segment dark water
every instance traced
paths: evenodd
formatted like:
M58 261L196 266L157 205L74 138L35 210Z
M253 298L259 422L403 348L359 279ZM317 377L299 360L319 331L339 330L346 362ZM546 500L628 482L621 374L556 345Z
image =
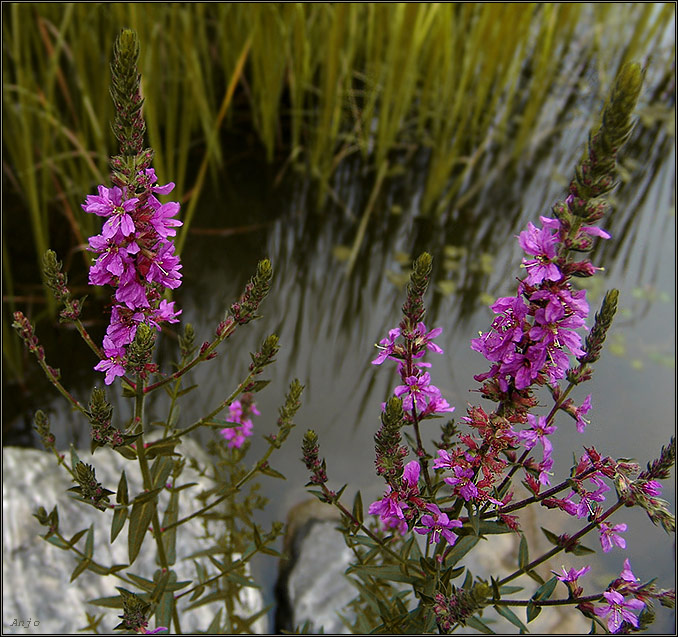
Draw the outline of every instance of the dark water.
M266 480L263 489L273 502L259 520L266 526L304 498L307 475L299 459L301 436L308 427L317 430L333 488L349 483L348 495L361 488L365 503L380 495L383 487L374 475L373 437L379 425L380 404L397 384L393 369L369 365L375 354L374 344L398 323L408 265L423 249L433 253L435 264L426 325L445 329L438 341L445 351L444 357L429 356L432 378L461 418L467 403L480 403L473 375L486 370L483 358L469 349L469 340L491 323L490 298L514 293L521 255L515 236L561 197L587 133L584 121L575 118L559 133L548 137L518 164L487 163L468 179L480 184L477 192L436 220L419 215L424 156L404 166L400 176L387 178L350 277L338 246L351 246L375 179L358 163L344 165L333 184L337 199L317 207L317 191L307 179L288 171L276 186L277 166L267 166L256 151L229 165L200 203L200 212L183 256L184 283L174 298L184 310L183 319L194 324L198 342L210 339L227 306L238 296L260 258L270 257L276 270L273 289L260 310L264 318L240 330L224 345L218 358L197 368L190 380L201 384L182 406L179 424L188 424L224 399L247 373L249 355L270 332L280 335L281 349L277 363L263 376L272 382L258 397L259 410L250 457L254 460L267 447L260 436L272 431L290 379L299 378L306 387L296 427L286 446L271 458L271 465L287 476L287 481ZM593 263L606 269L588 286L592 314L608 287L621 289L620 313L592 381L572 397L578 402L593 393L592 424L579 436L570 418L557 419L555 481L569 473L571 455L590 445L613 457L634 457L643 465L654 458L675 430L675 150L673 138L659 127L640 130L624 153L631 179L614 193L616 213L602 224L614 238L595 253ZM613 522L628 522L627 552L616 550L602 557L597 571L603 584L619 573L624 557L629 557L636 575L645 581L656 576L661 587L675 587L673 540L635 509L618 512ZM17 440L32 408L50 408L58 442L88 444L86 429L32 372L26 385L32 392L22 398L16 387L5 388L4 428ZM91 370L94 361L72 332L44 330L49 363L60 366L79 399L85 402L93 381L102 379ZM653 632L669 631L673 624L673 615L660 607ZM271 580L275 567L270 560L254 564L261 577ZM173 343L166 337L159 359L167 370ZM664 495L675 511L675 482L666 482ZM437 437L438 424L430 420L423 435L427 441ZM92 315L93 333L104 330L104 317ZM149 411L162 418L162 405L151 399ZM121 421L129 412L125 405L117 405ZM581 557L565 563L581 567Z

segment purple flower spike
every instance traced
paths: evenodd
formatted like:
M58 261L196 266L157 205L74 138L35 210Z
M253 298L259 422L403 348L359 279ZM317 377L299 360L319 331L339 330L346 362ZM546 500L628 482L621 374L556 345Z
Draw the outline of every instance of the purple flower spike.
M373 365L380 365L388 358L393 358L396 360L393 355L394 354L395 342L400 335L400 328L396 328L389 331L388 338L382 339L377 347L382 350L378 356L372 362Z
M415 460L408 463L405 467L403 471L403 479L411 489L417 486L420 474L420 466L419 462Z
M174 244L166 239L176 234L175 228L183 224L173 218L180 210L177 202L160 203L153 193L165 195L175 187L173 183L156 187L157 177L152 168L138 173L129 193L126 188L98 186L98 195L88 195L82 207L86 212L106 218L101 234L89 238L89 249L99 256L89 272L89 282L93 285L111 285L114 289L114 303L104 345L105 359L99 362L95 368L106 373L105 383L110 385L117 376L123 376L127 360L126 346L133 342L138 324L145 323L160 329L160 322L175 323L181 311L162 298L165 289L176 289L181 283L180 260L174 253ZM144 374L154 371L154 366L150 365L140 372ZM128 197L128 193L140 196Z
M600 608L594 608L595 614L601 617L605 617L609 616L607 623L610 632L615 633L619 631L624 621L630 623L633 627L638 628L638 618L630 611L635 610L640 610L645 607L645 603L637 599L632 599L627 602L621 594L615 591L607 591L602 594L608 602L607 606Z
M611 527L606 523L604 522L600 524L600 538L602 549L606 553L612 550L613 544L623 549L626 549L626 540L618 534L627 530L627 525L624 523Z
M466 502L478 496L478 490L473 481L474 471L470 468L464 468L458 465L453 466L454 477L447 477L443 480L448 484L455 487L456 489Z
M425 506L430 513L421 516L420 523L424 528L417 527L413 530L422 535L429 534L429 544L439 543L441 534L450 546L454 545L458 536L449 529L462 527L462 522L458 520L449 520L449 517L438 508L435 504L430 503Z
M407 394L403 400L403 409L410 411L415 408L422 413L427 408L427 397L439 397L440 393L439 389L431 384L430 374L426 372L419 376L409 376L404 379L406 384L397 386L394 391L395 396L399 397L405 394Z
M519 242L524 251L529 255L536 256L534 260L523 259L523 263L528 272L525 282L529 285L537 286L545 280L558 281L564 277L552 260L556 257L557 247L559 240L557 234L552 234L549 227L554 220L541 217L542 224L547 226L540 230L529 221L527 230L520 233Z
M539 442L543 445L544 457L549 456L552 450L552 442L546 437L556 431L557 427L554 425L547 426L545 417L541 416L537 418L533 414L528 414L527 416L531 429L522 431L517 434L519 440L523 441L526 449L531 449Z
M552 570L551 572L555 574L558 580L564 582L568 582L576 584L578 578L589 572L591 568L588 564L582 568L577 570L578 569L571 568L566 572L564 565L562 568L562 575Z

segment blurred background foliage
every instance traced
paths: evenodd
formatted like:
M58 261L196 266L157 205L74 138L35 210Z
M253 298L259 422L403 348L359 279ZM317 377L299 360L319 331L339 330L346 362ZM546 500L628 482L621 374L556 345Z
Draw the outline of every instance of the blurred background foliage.
M653 74L646 91L655 98L674 94L675 58L664 39L676 16L674 3L4 3L3 9L3 353L9 376L21 375L19 347L7 325L15 306L33 305L33 319L53 315L52 299L41 290L39 263L46 248L54 247L69 269L88 267L87 237L98 231L97 220L80 209L86 194L108 179L108 156L116 150L110 129L109 62L113 39L123 26L135 29L142 44L140 63L149 144L156 152L154 164L161 183L176 182L175 197L181 199L184 224L176 240L180 252L185 245L201 193L222 180L228 162L256 147L275 168L274 185L293 171L312 182L313 194L304 204L320 212L335 211L353 235L340 250L352 270L385 185L406 177L418 196L406 214L439 219L483 193L494 176L537 162L550 140L584 112L580 128L583 133L600 109L600 97L621 65L630 60L652 61ZM647 125L670 126L672 102L653 99L654 111L645 110ZM358 175L368 195L358 198L352 189ZM448 265L464 255L448 253ZM392 199L390 209L398 212L402 206Z

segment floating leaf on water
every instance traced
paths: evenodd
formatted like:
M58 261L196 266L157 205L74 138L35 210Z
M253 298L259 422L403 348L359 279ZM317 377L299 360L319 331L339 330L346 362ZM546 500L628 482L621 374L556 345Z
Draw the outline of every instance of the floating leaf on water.
M456 293L457 289L457 285L455 281L449 280L444 280L437 282L436 287L444 296L450 296Z
M401 265L405 266L409 266L413 260L410 254L406 252L400 251L395 251L394 256L395 260Z
M337 245L332 248L332 253L335 259L343 262L349 260L351 253L351 247L344 245Z
M409 273L397 273L390 270L386 270L385 275L389 281L395 285L400 288L404 288L409 280Z

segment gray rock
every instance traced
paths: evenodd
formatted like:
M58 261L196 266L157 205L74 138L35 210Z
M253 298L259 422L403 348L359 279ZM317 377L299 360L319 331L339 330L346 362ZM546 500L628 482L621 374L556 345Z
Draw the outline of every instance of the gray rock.
M339 617L340 613L351 623L355 616L346 606L359 592L344 574L352 559L352 552L346 547L343 536L337 529L338 517L333 508L314 500L300 504L290 512L285 543L286 561L282 561L276 591L279 606L276 616L276 630L293 630L310 621L314 632L322 630L327 634L344 634L349 633ZM488 541L480 541L464 559L463 564L477 577L504 576L515 571L520 537L514 533L490 536ZM529 626L534 634L586 634L591 623L570 606L544 610ZM531 548L538 554L548 548L539 529L545 515L541 510L536 514L531 508L522 515L522 528L530 540ZM483 618L497 634L516 634L518 629L490 608ZM512 582L525 587L525 597L529 597L537 587L527 575ZM541 568L546 579L551 576L549 570L558 566L548 564ZM455 631L461 634L477 634L477 630L463 627ZM524 611L515 610L522 620L526 621ZM424 538L418 536L423 550Z
M105 565L128 564L127 523L112 545L109 541L112 511L101 512L70 497L66 490L74 485L66 471L58 466L53 455L39 450L7 447L3 449L3 628L4 634L40 633L44 634L75 633L87 624L85 613L106 615L100 626L101 632L112 632L122 611L87 604L88 600L118 594L115 585L131 588L114 576L102 577L86 570L69 584L70 575L77 563L72 552L59 549L40 537L46 531L32 515L40 505L49 512L57 504L62 535L69 537L94 523L95 559ZM123 459L119 454L108 449L98 449L93 457L86 450L77 453L83 462L94 465L98 481L111 491L116 492L121 469L126 470L130 497L141 491L141 478L138 465ZM212 544L206 539L203 523L197 518L180 527L177 539L175 571L179 581L196 579L195 566L185 557ZM212 603L187 612L181 612L189 604L188 595L179 602L183 633L207 628L221 605ZM211 487L213 483L192 470L187 464L180 479L181 484L197 482L200 486L183 491L180 506L181 515L188 515L199 507L195 492ZM147 533L138 558L130 568L123 569L151 580L157 568L153 538ZM263 608L263 598L257 589L244 588L237 613L248 618ZM182 454L198 458L204 467L205 453L192 441L186 441L180 448ZM265 615L254 624L257 633L267 633L268 625ZM167 494L161 494L161 507L166 502ZM153 619L148 627L155 627ZM77 546L83 546L84 537Z
M343 536L337 529L339 517L335 509L314 499L298 505L289 514L284 546L286 558L281 563L276 590L278 605L276 616L276 631L286 630L292 631L310 621L315 634L321 630L327 634L346 634L350 632L340 620L338 612L345 612L345 607L357 594L357 590L344 574L351 561L352 553L345 543Z

